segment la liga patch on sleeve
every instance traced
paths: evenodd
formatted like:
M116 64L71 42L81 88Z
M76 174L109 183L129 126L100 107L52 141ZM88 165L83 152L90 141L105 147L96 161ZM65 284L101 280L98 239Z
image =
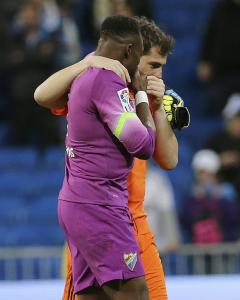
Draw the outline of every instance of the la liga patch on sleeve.
M119 98L123 108L125 112L132 112L134 110L130 103L130 97L128 88L123 88L125 89L122 89L118 91L117 92Z

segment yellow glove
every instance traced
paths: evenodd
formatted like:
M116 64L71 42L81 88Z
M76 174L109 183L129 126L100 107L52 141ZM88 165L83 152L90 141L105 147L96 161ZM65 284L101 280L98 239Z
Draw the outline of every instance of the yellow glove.
M165 111L167 115L167 119L170 123L173 129L178 128L179 130L183 128L188 127L190 123L190 114L187 108L185 106L184 108L184 103L181 97L174 91L170 89L165 91L165 93L163 97L163 106Z

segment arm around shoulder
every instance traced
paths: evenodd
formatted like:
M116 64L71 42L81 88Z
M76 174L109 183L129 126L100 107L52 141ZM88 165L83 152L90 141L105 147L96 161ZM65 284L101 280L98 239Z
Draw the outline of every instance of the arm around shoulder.
M48 108L61 108L65 106L67 102L67 94L69 89L72 82L75 78L77 76L88 67L88 66L84 60L61 70L55 73L45 80L42 84L38 86L34 93L34 98L37 103L41 106Z
M41 85L39 85L35 91L34 96L35 101L40 105L47 108L61 108L65 106L67 101L67 94L73 80L84 71L88 68L91 67L103 68L114 72L126 82L130 82L130 78L127 70L119 61L99 56L92 55L88 55L87 57L80 61L75 64L65 68L55 73L44 81Z

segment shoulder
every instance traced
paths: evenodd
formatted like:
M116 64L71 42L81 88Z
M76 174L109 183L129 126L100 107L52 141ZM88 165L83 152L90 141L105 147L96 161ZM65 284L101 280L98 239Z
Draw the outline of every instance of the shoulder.
M104 85L108 85L112 83L126 87L126 85L124 81L118 75L112 71L103 69L95 68L95 69L99 70L96 72L98 72L95 80L96 80L97 83Z
M94 85L94 95L97 97L102 97L104 98L116 93L116 96L118 92L123 90L127 88L125 83L118 75L111 71L103 69L98 69L98 72L96 78L95 76Z
M85 89L91 89L91 88L95 82L95 81L98 76L98 74L101 69L95 68L89 68L75 78L72 83L71 88L71 92L72 90Z

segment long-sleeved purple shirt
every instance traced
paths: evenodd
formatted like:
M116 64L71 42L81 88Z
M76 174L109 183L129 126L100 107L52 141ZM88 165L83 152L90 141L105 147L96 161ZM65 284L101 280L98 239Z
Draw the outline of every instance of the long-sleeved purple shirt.
M155 143L155 134L151 128L147 128L141 123L129 101L129 92L125 84L120 77L111 71L97 68L90 68L83 74L74 80L69 96L67 122L68 120L68 127L66 139L66 165L65 176L62 188L59 195L59 199L76 202L98 204L122 206L127 206L128 199L127 186L127 177L132 167L134 156L144 159L148 158L153 154Z

